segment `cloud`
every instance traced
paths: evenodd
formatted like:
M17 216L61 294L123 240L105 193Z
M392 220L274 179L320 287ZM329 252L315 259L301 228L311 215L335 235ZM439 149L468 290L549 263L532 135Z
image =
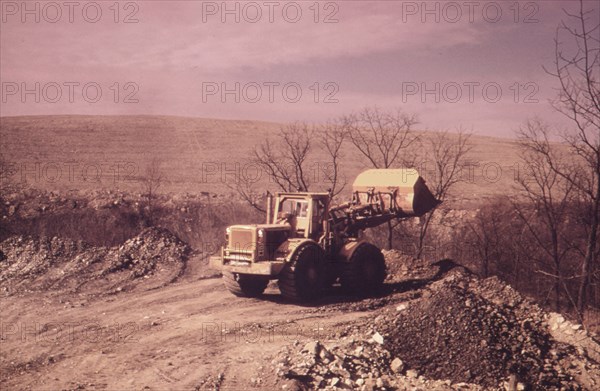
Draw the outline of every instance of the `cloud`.
M314 23L313 2L302 2L303 16L298 23L288 23L276 12L273 24L264 17L258 24L245 21L221 23L220 14L203 21L201 1L149 1L139 3L138 24L114 23L109 7L113 2L99 2L105 9L104 20L94 24L83 21L52 23L23 23L16 17L1 25L0 75L3 81L34 83L76 81L82 84L92 80L100 83L105 93L103 101L95 105L86 104L80 96L76 103L23 103L17 96L2 107L2 115L78 113L147 113L274 120L323 120L358 109L367 104L388 107L402 106L408 111L421 114L425 126L440 127L450 124L501 133L534 112L546 116L545 98L552 96L552 80L544 80L541 66L552 60L554 31L563 16L561 6L572 10L574 2L521 2L519 18L530 15L523 7L528 4L538 4L537 23L514 23L513 2L492 2L503 6L503 20L497 23L486 22L479 11L472 24L465 13L457 24L429 17L423 24L421 14L407 15L403 7L413 4L444 7L451 2L371 1L320 2L319 23ZM498 103L422 104L419 100L402 103L401 88L403 82L462 83L468 81L501 83L507 95L514 83L536 82L540 87L540 105L515 104L505 99ZM234 82L300 82L304 91L304 101L290 105L279 97L276 102L243 103L204 102L202 98L203 81L226 82L230 89ZM313 82L335 81L339 86L340 104L318 104L311 98ZM139 105L114 105L111 86L117 81L122 88L129 80L139 85ZM334 9L337 23L323 23L323 18ZM325 9L325 4L337 4L338 8Z
M393 13L381 10L362 16L348 8L344 14L340 14L338 23L317 23L304 19L296 24L283 22L269 23L240 23L222 24L217 21L193 26L185 26L181 30L167 32L156 36L151 53L141 51L131 57L129 65L184 68L195 67L210 71L240 70L246 68L264 69L272 66L309 63L315 61L357 57L399 49L410 51L476 43L481 37L475 26L464 26L448 24L418 24L417 30L413 24L404 23Z
M244 69L266 69L274 66L306 63L341 58L351 58L400 49L410 52L475 43L483 39L475 24L423 23L405 23L398 15L397 5L388 3L374 4L365 14L365 4L358 2L340 4L337 23L314 23L313 16L308 9L309 3L303 3L304 16L298 23L289 23L280 17L271 24L265 16L259 23L221 23L218 17L208 18L206 24L201 21L202 2L186 2L179 12L197 16L181 23L173 23L173 11L164 19L160 16L165 4L160 2L144 3L140 23L132 25L114 24L90 25L85 23L57 26L44 23L29 25L27 30L20 25L6 24L3 29L3 46L7 59L2 60L5 66L33 66L101 68L131 68L153 70L167 69L173 71L195 68L205 72L217 72L240 71ZM35 65L29 61L36 58Z

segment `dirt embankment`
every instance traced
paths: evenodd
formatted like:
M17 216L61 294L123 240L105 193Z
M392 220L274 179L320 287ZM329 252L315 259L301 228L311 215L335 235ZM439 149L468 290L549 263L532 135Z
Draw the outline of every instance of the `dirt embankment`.
M56 237L43 237L39 238L18 236L14 236L0 243L0 281L4 295L10 295L18 293L56 291L74 293L105 294L131 290L145 290L166 285L174 280L184 272L190 248L167 230L156 228L149 228L120 245L112 247L103 247L93 246L84 242Z

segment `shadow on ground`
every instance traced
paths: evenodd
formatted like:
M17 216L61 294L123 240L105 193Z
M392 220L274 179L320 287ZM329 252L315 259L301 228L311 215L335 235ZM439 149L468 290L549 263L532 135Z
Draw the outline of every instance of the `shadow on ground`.
M344 294L338 283L328 289L324 296L312 302L304 303L293 302L274 292L267 292L258 299L280 304L294 304L303 307L318 307L327 305L347 303L357 303L365 300L380 299L384 299L393 294L411 291L417 291L425 288L432 283L441 279L450 271L457 268L461 269L469 274L473 274L469 269L461 265L450 259L444 259L431 264L431 268L437 268L432 276L427 278L411 279L395 282L388 282L384 284L381 290L378 294L370 296L351 296Z

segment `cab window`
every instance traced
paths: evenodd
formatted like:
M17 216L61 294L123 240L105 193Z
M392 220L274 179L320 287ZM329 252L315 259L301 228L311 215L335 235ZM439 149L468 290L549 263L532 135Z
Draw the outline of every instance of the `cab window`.
M321 217L322 214L325 207L325 206L322 200L315 200L313 204L314 205L313 212L313 217L316 218L317 218Z
M291 200L289 199L282 202L280 211L283 212L290 213L298 217L307 217L308 213L308 202L304 200Z

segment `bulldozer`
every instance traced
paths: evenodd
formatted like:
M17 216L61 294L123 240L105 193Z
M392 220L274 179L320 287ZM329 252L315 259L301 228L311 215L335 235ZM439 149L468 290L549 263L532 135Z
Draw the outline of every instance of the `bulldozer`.
M420 216L430 211L440 203L432 194L417 171L413 169L370 169L359 174L353 183L351 199L344 203L332 206L332 195L328 192L282 192L267 196L267 215L265 224L234 225L226 228L226 241L218 256L211 257L209 263L212 268L221 270L225 286L234 295L244 297L256 297L262 295L270 280L277 280L282 296L295 301L311 301L321 296L326 288L338 282L346 293L359 296L365 296L377 292L382 286L386 276L386 268L384 256L378 247L364 240L361 234L365 229L378 226L392 220Z

